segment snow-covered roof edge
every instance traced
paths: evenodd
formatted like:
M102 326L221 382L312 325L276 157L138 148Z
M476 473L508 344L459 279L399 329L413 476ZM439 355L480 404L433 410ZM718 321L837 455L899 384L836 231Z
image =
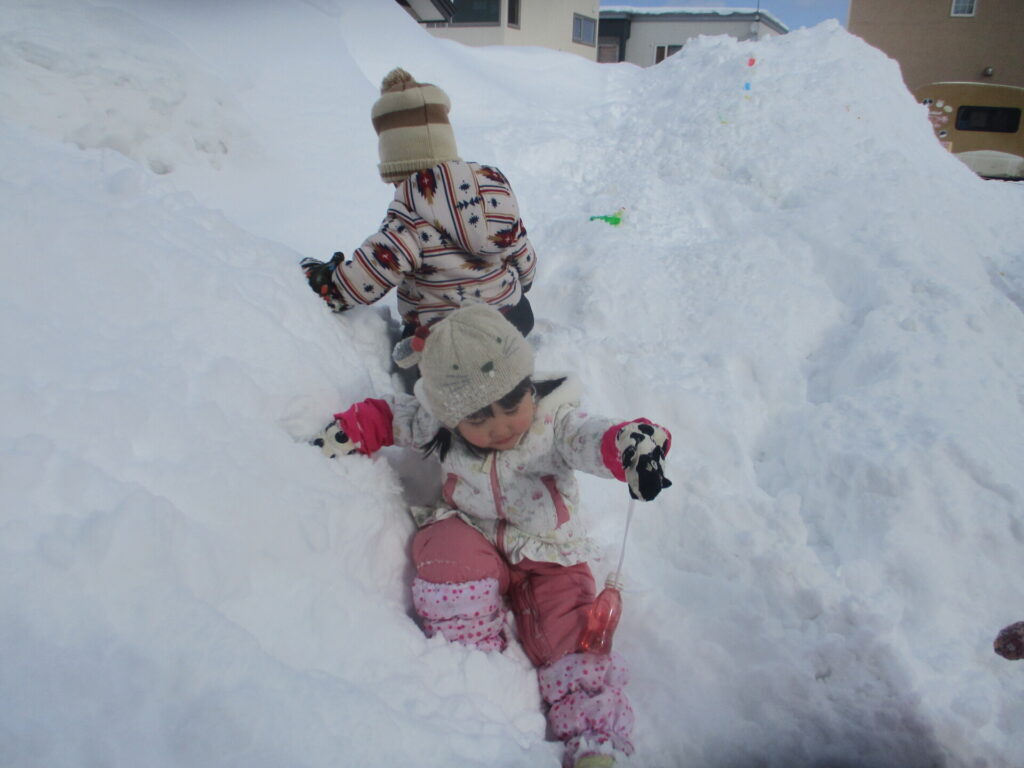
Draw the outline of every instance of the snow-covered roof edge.
M650 7L640 7L624 5L614 5L610 6L600 6L600 14L626 14L638 16L645 15L720 15L724 16L737 15L759 15L764 19L777 26L786 32L790 31L788 26L772 13L763 9L753 8L703 7L688 6L684 7L672 6Z

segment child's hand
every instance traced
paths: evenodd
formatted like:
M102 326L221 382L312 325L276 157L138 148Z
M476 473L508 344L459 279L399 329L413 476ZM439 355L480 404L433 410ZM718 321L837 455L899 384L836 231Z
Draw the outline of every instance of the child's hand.
M631 497L648 501L654 499L662 489L671 486L671 481L664 477L663 467L669 435L661 426L634 421L626 424L620 429L616 439L616 447L620 454Z
M344 253L336 252L328 263L311 258L305 258L301 260L300 265L311 288L318 295L336 312L341 312L349 307L332 281L332 275L337 266L344 261Z
M333 421L310 443L319 447L326 457L334 459L339 455L348 455L359 452L360 446L358 442L352 440L340 427L337 421Z

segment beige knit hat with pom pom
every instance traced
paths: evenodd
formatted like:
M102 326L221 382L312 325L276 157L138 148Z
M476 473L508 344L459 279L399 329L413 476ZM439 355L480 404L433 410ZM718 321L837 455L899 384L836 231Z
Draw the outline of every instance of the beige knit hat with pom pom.
M379 169L382 180L389 183L402 181L415 171L428 169L444 161L459 160L454 134L448 119L451 104L447 94L435 85L416 82L410 74L401 68L396 68L387 74L382 81L380 98L374 104L371 113L373 124L379 138Z

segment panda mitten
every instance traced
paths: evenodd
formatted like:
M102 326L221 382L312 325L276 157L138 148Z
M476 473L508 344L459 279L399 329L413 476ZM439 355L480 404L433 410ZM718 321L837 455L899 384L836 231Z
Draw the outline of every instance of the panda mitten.
M311 444L320 447L323 454L329 458L335 458L339 455L349 455L359 452L360 444L352 439L342 430L337 421L333 421L312 440Z
M666 430L658 425L635 421L623 425L618 432L615 445L620 455L625 476L632 497L649 501L654 499L662 489L671 486L671 482L664 476L664 463L670 438Z

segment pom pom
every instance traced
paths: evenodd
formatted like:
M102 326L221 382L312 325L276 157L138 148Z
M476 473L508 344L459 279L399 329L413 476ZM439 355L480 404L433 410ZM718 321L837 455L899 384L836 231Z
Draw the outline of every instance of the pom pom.
M411 84L415 84L415 80L408 72L401 68L395 68L384 77L381 84L381 93L404 90Z

